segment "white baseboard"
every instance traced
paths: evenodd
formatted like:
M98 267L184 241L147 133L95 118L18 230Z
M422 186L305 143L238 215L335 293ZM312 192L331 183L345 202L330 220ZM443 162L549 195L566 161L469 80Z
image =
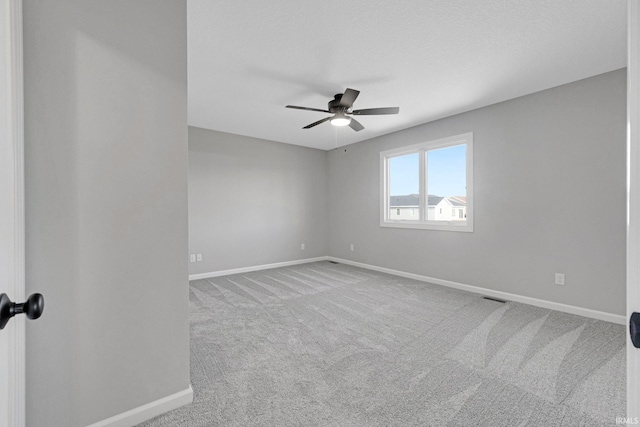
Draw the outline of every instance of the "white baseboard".
M619 324L626 325L627 323L625 316L563 304L519 295L460 283L396 270L328 256L328 260L363 268L430 283L480 294L491 297L527 304L544 308L568 313L596 319Z
M90 425L89 427L128 427L136 425L157 416L190 403L193 401L193 390L190 384L189 388L147 404L133 409L109 418Z
M225 270L196 274L189 275L189 281L194 280L236 274L249 272L269 269L289 266L321 261L325 261L329 259L328 255L320 257L297 260L261 265Z

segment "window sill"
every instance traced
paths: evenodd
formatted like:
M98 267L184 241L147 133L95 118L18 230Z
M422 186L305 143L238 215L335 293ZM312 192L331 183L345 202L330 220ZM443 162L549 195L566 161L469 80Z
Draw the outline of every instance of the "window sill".
M434 230L446 231L467 232L473 232L473 225L468 223L464 224L458 224L450 222L442 223L408 221L384 221L380 223L380 227L399 228L417 229Z

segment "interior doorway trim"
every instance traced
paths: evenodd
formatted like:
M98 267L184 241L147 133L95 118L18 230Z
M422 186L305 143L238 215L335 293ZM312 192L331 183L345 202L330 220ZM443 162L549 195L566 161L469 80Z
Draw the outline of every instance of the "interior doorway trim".
M628 0L628 26L627 123L627 261L627 320L635 312L640 312L640 265L637 261L640 257L640 3L636 0ZM627 334L627 417L633 420L640 416L640 351L633 346Z
M13 301L25 301L25 200L24 177L24 93L23 44L23 27L22 0L7 0L5 21L6 41L3 54L7 60L7 87L8 93L7 106L7 143L13 154L14 237L13 279L9 285ZM8 328L10 346L9 351L9 401L10 411L9 422L11 427L21 427L26 424L25 375L25 324L24 315L12 319L13 327Z

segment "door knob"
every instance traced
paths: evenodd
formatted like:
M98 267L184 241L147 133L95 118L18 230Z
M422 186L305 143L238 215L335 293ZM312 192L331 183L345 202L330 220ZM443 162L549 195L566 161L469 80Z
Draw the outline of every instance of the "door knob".
M633 344L636 348L640 348L640 313L634 311L630 318L629 327L631 340Z
M24 313L29 319L36 319L40 317L44 309L44 299L42 295L38 293L33 294L23 303L13 303L6 294L2 293L0 296L0 329L3 329L4 327L13 316Z

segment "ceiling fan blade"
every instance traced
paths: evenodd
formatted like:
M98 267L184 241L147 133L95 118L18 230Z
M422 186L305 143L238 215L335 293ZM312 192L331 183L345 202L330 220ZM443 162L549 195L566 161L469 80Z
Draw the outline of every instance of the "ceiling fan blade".
M341 98L339 103L342 107L351 108L351 107L360 93L359 91L353 89L347 88Z
M331 119L332 117L330 116L315 122L304 127L302 128L304 129L308 129L318 125Z
M364 126L359 122L353 118L351 118L349 125L354 131L359 131L364 129Z
M286 108L289 108L302 110L315 111L329 113L331 113L327 110L319 109L306 107L296 106L291 105L287 105Z
M399 114L399 107L388 107L386 108L377 108L365 109L355 110L350 114L357 115L380 115Z

